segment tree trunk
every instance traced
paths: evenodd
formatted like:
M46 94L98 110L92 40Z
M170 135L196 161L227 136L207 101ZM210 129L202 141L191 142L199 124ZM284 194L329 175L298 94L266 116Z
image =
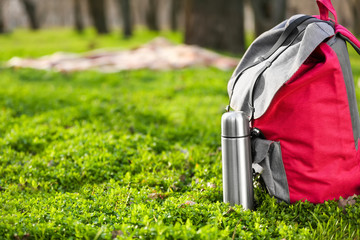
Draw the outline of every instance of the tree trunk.
M126 38L128 38L132 36L133 29L132 22L132 18L131 9L130 0L118 0L118 3L121 9L121 13L123 21L123 36Z
M250 0L253 9L255 20L255 32L256 36L258 36L264 32L268 30L279 23L283 20L285 19L286 9L286 0Z
M88 5L90 13L91 19L92 17L93 24L96 29L98 34L105 34L109 33L109 32L106 19L106 0L88 0Z
M82 1L80 0L74 0L74 12L75 28L78 33L82 33L84 28L83 18L81 4Z
M182 7L182 1L184 0L172 0L171 3L171 7L170 14L171 14L170 18L170 22L171 30L173 31L177 31L178 29L178 22L180 11Z
M215 0L187 0L185 9L186 13L185 40L186 44L195 44L201 46L234 53L243 53L244 49L244 7L243 0L227 0L225 5L223 1Z
M22 3L24 7L24 9L29 21L30 27L32 30L36 30L40 28L39 23L36 12L36 5L34 1L30 0L22 0Z
M353 11L353 25L354 23L353 30L354 34L358 37L360 37L360 0L352 0L351 3Z
M148 0L148 7L146 11L146 23L149 30L158 31L159 31L158 14L158 5L159 1L157 0Z
M5 33L5 21L3 13L4 9L3 11L4 7L4 0L0 0L0 34Z

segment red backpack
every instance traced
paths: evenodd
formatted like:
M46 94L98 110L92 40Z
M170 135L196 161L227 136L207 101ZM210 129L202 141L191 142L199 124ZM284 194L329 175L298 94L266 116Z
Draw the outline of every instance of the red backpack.
M360 122L354 84L346 42L350 43L360 55L360 43L351 33L338 23L336 13L330 0L316 0L320 11L320 16L296 15L258 37L252 44L243 57L230 80L228 86L231 109L244 112L249 116L252 127L257 136L263 135L265 137L252 137L253 163L262 169L262 177L270 194L277 198L290 203L307 200L314 203L319 203L341 197L346 198L355 194L360 194L360 152L359 148ZM329 11L334 15L334 21L328 17Z

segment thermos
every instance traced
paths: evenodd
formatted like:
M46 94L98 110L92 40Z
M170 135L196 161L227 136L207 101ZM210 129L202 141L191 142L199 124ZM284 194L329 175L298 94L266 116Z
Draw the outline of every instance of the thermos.
M231 204L232 205L242 205L244 209L253 209L253 190L251 148L249 118L241 111L225 112L221 118L222 140L222 161L223 183L223 201Z

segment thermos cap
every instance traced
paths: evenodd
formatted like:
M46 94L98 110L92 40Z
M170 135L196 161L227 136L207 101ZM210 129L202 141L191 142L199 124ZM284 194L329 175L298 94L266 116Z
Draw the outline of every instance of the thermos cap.
M232 112L227 112L222 115L221 123L222 135L224 137L242 137L249 136L250 134L249 123L249 119L247 115L243 112L241 111L230 111Z

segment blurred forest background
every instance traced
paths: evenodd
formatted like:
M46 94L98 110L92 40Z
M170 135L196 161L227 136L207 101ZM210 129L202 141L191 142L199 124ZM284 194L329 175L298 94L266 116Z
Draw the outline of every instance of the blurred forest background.
M133 34L133 28L138 27L144 27L154 31L170 30L175 31L180 31L184 33L184 42L223 51L234 53L242 53L245 48L244 38L246 33L257 35L272 27L289 16L300 13L309 14L318 14L316 0L228 0L224 1L212 0L60 0L0 0L0 34L10 33L17 28L30 28L34 30L53 27L72 27L80 33L87 27L93 26L99 34L106 34L112 31L121 31L122 38L130 38ZM338 13L339 23L352 30L356 36L360 36L360 0L333 0L334 6Z

